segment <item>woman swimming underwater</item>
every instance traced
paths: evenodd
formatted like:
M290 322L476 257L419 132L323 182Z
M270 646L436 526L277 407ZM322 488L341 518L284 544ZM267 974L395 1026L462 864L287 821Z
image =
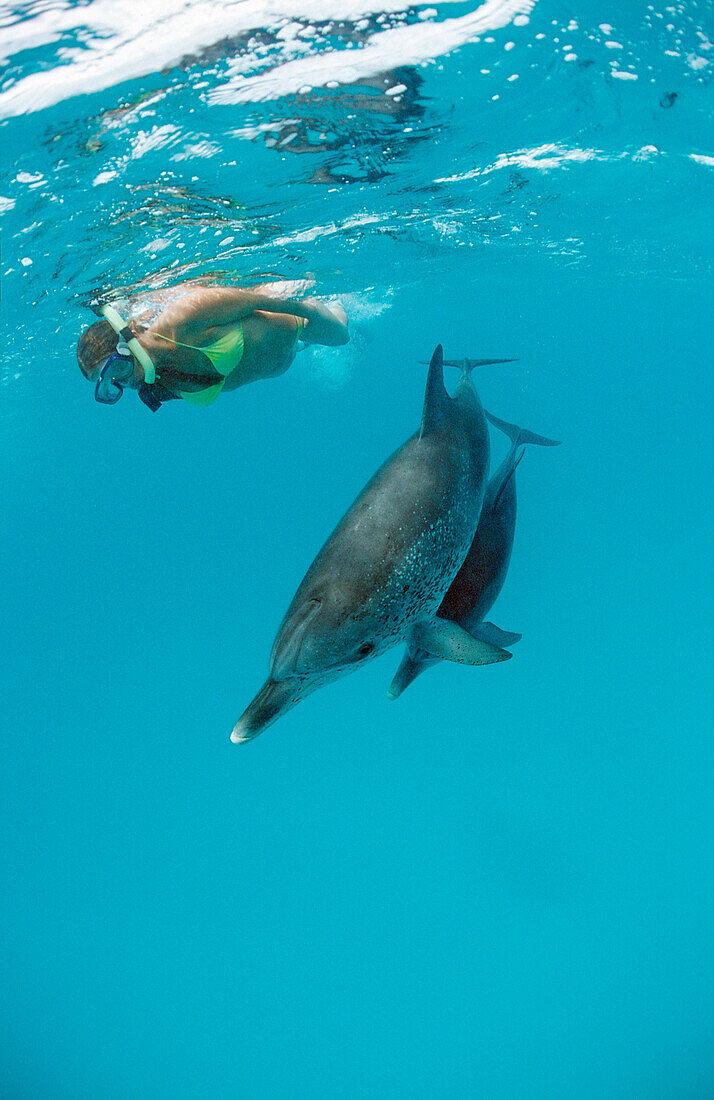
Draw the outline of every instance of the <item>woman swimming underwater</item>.
M128 321L111 305L101 307L102 318L83 331L77 346L78 363L84 376L95 383L95 399L104 404L115 404L126 388L133 388L148 407L155 412L164 401L179 398L199 406L208 406L222 393L262 378L276 377L289 369L300 341L328 346L344 345L349 339L346 314L339 304L326 305L314 299L283 299L264 293L264 287L243 288L194 284L183 284L161 294L171 299L157 312L132 301Z

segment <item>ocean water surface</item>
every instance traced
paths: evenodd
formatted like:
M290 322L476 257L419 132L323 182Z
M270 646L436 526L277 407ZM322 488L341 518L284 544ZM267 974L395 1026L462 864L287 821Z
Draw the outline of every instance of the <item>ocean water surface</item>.
M2 374L0 392L3 760L1 1096L19 1100L423 1098L427 1100L704 1100L714 1094L714 842L712 723L712 365L714 9L709 1L507 0L403 6L390 0L154 0L142 6L111 0L0 3ZM385 694L402 653L397 649L308 698L250 745L231 745L230 730L263 681L275 630L310 561L369 476L419 426L427 360L440 341L448 357L518 357L474 376L485 406L498 416L564 442L557 450L529 448L518 470L519 513L510 574L490 618L522 636L512 661L484 669L441 663L391 704ZM292 281L294 293L340 299L351 318L348 346L304 349L287 375L229 393L207 410L175 402L153 414L130 393L113 409L98 405L76 365L75 341L105 297L144 295L200 275L219 282ZM507 447L494 432L493 463Z

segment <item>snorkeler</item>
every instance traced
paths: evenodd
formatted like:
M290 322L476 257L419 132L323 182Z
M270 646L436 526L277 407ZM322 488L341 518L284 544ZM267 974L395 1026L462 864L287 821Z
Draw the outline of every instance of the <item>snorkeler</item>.
M78 363L84 376L95 383L95 400L105 404L116 404L126 387L137 390L141 400L155 412L164 401L180 398L194 405L208 406L224 391L230 391L255 380L279 376L289 370L299 343L341 346L349 340L345 310L338 304L327 305L314 299L284 299L261 293L261 287L245 288L184 284L170 291L172 299L158 313L131 306L129 322L111 304L101 307L102 318L83 331L77 346Z

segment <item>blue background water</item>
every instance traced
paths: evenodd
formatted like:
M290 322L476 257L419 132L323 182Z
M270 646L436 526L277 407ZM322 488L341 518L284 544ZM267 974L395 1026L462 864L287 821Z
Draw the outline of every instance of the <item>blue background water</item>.
M76 62L57 49L102 43L90 3L59 38L10 55L2 89L29 89L3 126L2 622L3 826L2 1095L15 1098L246 1097L708 1098L714 1089L711 664L711 67L711 6L538 2L525 22L408 67L407 109L385 114L384 84L356 106L344 88L217 104L235 54L245 69L291 60L253 42L153 72L71 99L55 83ZM510 576L491 616L502 628L524 632L511 663L479 670L440 664L392 705L385 698L398 650L312 696L248 747L232 746L228 732L263 680L275 629L307 565L368 476L419 423L426 359L440 340L449 355L520 356L518 364L484 369L476 380L485 405L498 415L566 442L557 452L531 448L519 468L519 518ZM113 410L96 405L74 362L74 342L91 315L84 305L114 287L156 287L196 272L246 278L268 270L290 279L314 272L317 293L342 296L353 322L347 349L304 351L286 377L227 395L208 411L171 404L153 416L130 394ZM303 156L281 147L287 119L318 118ZM354 31L326 42L314 28L306 33L307 52L343 51ZM32 27L41 10L25 5L3 12L6 28ZM45 73L56 96L43 106L26 78ZM435 27L472 9L432 8ZM613 77L613 57L638 80Z

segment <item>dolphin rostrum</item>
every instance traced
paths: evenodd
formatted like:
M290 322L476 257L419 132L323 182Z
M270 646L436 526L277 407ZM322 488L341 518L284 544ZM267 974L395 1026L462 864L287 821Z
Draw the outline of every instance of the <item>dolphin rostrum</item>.
M410 637L426 653L471 665L507 660L512 655L500 647L474 638L459 625L436 618L436 611L458 571L473 540L481 510L488 473L490 444L483 409L466 366L452 398L443 382L443 352L438 345L430 364L420 430L390 457L367 484L316 557L296 593L280 627L272 649L268 679L236 725L230 738L236 743L247 742L310 693Z
M515 471L525 452L524 445L528 443L554 447L560 443L535 434L501 420L486 411L487 420L511 438L511 449L488 484L477 529L470 550L438 610L438 616L462 626L474 637L499 647L511 646L521 639L520 634L503 631L492 623L483 621L503 587L509 566L514 536L517 508ZM437 662L439 658L420 648L416 638L407 644L406 651L388 692L391 699L397 698L420 673Z

